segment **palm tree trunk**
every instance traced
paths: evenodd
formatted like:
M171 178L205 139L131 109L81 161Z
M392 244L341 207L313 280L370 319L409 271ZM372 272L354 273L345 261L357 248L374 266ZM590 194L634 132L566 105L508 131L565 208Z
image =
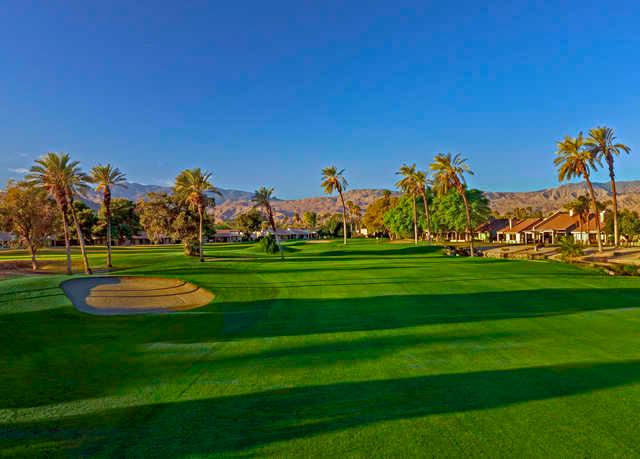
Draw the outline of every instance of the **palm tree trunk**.
M583 172L591 197L592 203L596 221L597 235L598 251L602 252L601 230L600 219L598 211L596 198L594 190L588 174Z
M342 192L340 189L339 192L343 210L343 231L344 245L348 244L347 243L347 234L346 213L346 208L345 203Z
M112 243L111 240L112 236L111 231L111 212L110 208L111 200L110 190L107 188L105 188L104 197L105 213L107 225L106 243L107 247L107 267L112 269L112 256L111 247Z
M581 243L584 244L584 242L582 239L584 235L583 226L583 218L581 214L579 216L579 225L581 237Z
M425 190L423 189L422 188L421 193L423 198L426 221L426 225L427 239L429 242L431 239L431 231L430 226L431 228L430 219L430 213L428 204Z
M612 194L612 211L613 215L614 237L614 246L618 248L619 242L618 212L617 198L617 194L615 177L614 168L613 157L609 156L608 155L607 160L609 171Z
M198 207L199 221L199 254L200 262L204 262L203 245L203 210L201 206Z
M92 275L92 271L89 265L88 259L86 251L85 244L82 231L77 217L77 213L73 205L73 199L68 197L69 201L69 207L71 210L72 216L76 230L82 256L85 274Z
M267 209L267 212L272 230L274 234L274 237L280 253L281 259L282 260L284 260L284 255L282 246L277 232L277 228L276 227L272 209L271 210L270 204Z
M417 217L416 198L414 194L412 197L413 209L413 213L414 233L414 244L417 245L418 243L418 232Z
M461 194L465 208L466 217L467 225L467 237L469 237L470 249L470 256L474 256L473 234L472 229L471 214L469 204L465 190L462 188L457 191Z
M70 245L70 241L69 226L68 217L66 209L66 205L58 200L58 206L60 210L63 224L63 229L65 245L66 263L66 274L71 276L72 272L72 267Z

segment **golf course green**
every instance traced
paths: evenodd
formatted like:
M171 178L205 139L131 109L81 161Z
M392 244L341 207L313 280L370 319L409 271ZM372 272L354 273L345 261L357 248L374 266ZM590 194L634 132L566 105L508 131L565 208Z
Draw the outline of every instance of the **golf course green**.
M7 277L0 282L0 455L16 457L46 456L176 457L272 455L276 456L393 457L438 456L579 457L640 456L640 278L608 276L600 272L559 263L447 257L437 247L354 239L346 247L337 241L287 243L285 260L263 254L252 244L208 244L205 263L183 255L180 246L114 248L114 275L180 279L210 291L216 297L208 306L165 314L96 316L78 311L59 286L68 276L54 274ZM89 248L93 266L104 266L104 248ZM28 259L25 253L0 251L0 260ZM63 260L62 250L43 251L43 260Z

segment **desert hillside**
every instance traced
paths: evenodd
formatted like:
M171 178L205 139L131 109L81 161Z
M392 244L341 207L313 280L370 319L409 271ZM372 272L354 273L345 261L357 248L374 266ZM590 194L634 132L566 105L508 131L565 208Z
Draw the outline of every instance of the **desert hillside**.
M490 201L492 209L501 214L518 207L530 207L534 210L546 213L560 208L566 203L587 192L584 184L569 184L554 188L525 192L484 192ZM273 200L273 206L277 215L290 217L297 213L301 215L306 211L312 211L322 214L340 212L341 206L338 196L319 196L293 200ZM252 192L221 189L222 197L216 197L216 217L225 220L231 220L237 215L250 209L253 205L251 200ZM619 203L621 207L640 212L640 181L618 182ZM129 183L126 188L118 188L114 190L114 196L135 200L142 198L147 192L171 192L170 187ZM359 205L363 210L383 193L383 189L356 189L345 192L345 200L350 200ZM606 183L594 183L599 200L607 201L611 199L610 186ZM100 196L93 192L86 200L92 207L97 208L100 202Z

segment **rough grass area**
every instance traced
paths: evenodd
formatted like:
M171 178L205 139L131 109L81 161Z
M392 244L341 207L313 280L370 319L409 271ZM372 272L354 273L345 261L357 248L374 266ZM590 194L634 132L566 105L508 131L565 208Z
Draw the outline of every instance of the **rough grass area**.
M640 409L640 279L610 276L558 263L454 258L445 258L437 248L357 240L346 248L341 244L289 244L285 261L263 255L253 245L208 245L206 263L182 256L180 247L118 248L113 254L116 274L166 277L186 280L216 293L215 300L207 307L166 315L92 316L76 311L59 287L66 275L15 276L0 282L0 455L30 457L41 455L143 457L276 455L280 456L487 456L532 457L640 456L638 413ZM104 250L90 249L93 264L103 263ZM0 260L14 259L24 254L0 252ZM61 251L45 252L46 259L60 259Z

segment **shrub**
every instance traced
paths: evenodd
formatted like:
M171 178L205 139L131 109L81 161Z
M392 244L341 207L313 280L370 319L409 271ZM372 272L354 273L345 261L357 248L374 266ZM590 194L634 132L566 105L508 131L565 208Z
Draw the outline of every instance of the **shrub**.
M259 245L265 253L272 255L278 253L279 250L274 235L268 234L259 241Z
M560 239L559 245L561 256L564 261L569 261L575 258L583 255L582 245L578 244L571 236Z

